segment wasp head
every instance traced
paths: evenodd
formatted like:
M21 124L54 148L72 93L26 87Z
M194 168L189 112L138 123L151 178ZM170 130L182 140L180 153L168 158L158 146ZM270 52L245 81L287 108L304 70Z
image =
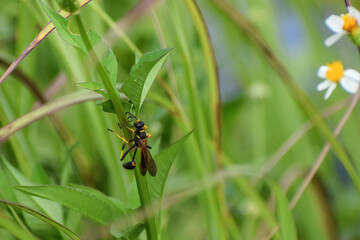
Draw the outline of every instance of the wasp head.
M139 128L143 128L145 124L143 121L137 121L135 122L134 123L134 127Z

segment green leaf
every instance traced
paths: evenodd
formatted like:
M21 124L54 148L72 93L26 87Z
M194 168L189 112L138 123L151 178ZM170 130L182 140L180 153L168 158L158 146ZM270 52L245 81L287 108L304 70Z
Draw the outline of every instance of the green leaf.
M96 103L96 104L101 106L103 111L108 113L112 113L116 114L112 101L109 99L105 101L102 101ZM120 101L122 104L125 111L130 111L131 105L129 102L122 99L120 99Z
M158 167L157 176L153 177L146 175L149 188L149 193L152 201L157 201L161 199L163 192L166 180L170 169L175 159L182 148L185 142L188 138L192 132L187 133L184 137L179 140L171 145L167 148L159 153L159 154L155 156L154 160L155 160Z
M97 55L98 56L102 56L100 60L100 62L105 68L109 77L111 83L116 90L116 83L118 68L118 64L115 56L113 52L106 44L102 37L95 32L90 29L87 35L93 48ZM101 42L102 44L97 44Z
M99 82L93 82L89 81L89 82L76 83L75 85L81 88L82 88L90 90L99 90L104 89L104 87L103 83Z
M85 52L87 52L84 44L82 40L80 35L76 35L71 33L68 26L69 24L69 20L63 17L56 12L48 6L42 1L40 1L40 4L46 14L54 25L60 37L67 43L72 46L79 48Z
M123 85L121 89L125 94L131 100L134 105L135 109L135 115L139 115L139 111L144 100L156 76L167 59L169 52L173 49L167 48L153 51L145 54L141 56L137 63L131 68L130 76L127 80Z
M107 93L104 90L104 85L100 82L92 82L88 81L90 82L76 83L75 85L81 88L93 91L94 92L98 93L104 96L105 99L107 99L109 98Z
M42 211L51 218L60 223L63 223L63 214L61 206L58 204L47 200L25 195L16 191L15 190L15 195L18 202L22 204L25 204L36 210ZM12 184L29 185L35 185L34 183L28 180L16 169L9 163L5 159L1 159L4 165L4 168L10 176ZM35 228L42 228L34 222L32 217L25 217L26 222L31 225Z
M116 114L112 101L109 98L108 100L96 102L96 104L101 106L103 111L108 113L112 113Z
M129 240L138 239L139 236L145 228L145 225L140 223L120 231L113 226L115 225L111 226L111 234L117 238L120 239Z
M28 232L21 228L18 223L16 223L10 219L2 215L0 215L0 229L4 229L8 231L17 239L24 240L40 240ZM0 201L1 203L1 199Z
M44 3L40 1L41 6L54 25L60 37L66 42L72 46L76 47L82 50L83 52L88 53L84 43L80 35L78 34L74 34L70 31L69 26L69 20L63 17L49 7ZM118 67L117 61L115 56L111 49L107 46L103 40L98 34L91 30L87 34L90 41L91 45L95 47L94 49L98 56L103 56L100 61L107 71L110 80L115 88L117 75ZM105 44L97 44L101 42Z
M60 231L64 233L72 239L75 240L81 240L82 238L78 235L72 231L61 224L46 216L32 209L22 205L16 203L10 202L4 200L0 200L0 203L10 206L11 206L24 211L28 213L42 221L54 227ZM23 238L20 238L20 237L16 235L18 237L21 239L38 239L30 235L27 236L23 234L27 234L26 233L22 233L20 234L25 236L27 237ZM0 221L0 226L5 226L1 223L2 221L1 219ZM16 230L20 232L24 230L18 229Z
M83 187L71 187L55 185L41 185L37 186L15 186L15 188L25 193L47 199L57 202L94 220L102 224L105 224L125 214L125 209L114 203L112 199L110 199L106 196L99 192L99 191Z
M108 200L109 200L114 204L116 205L118 209L125 213L127 210L125 203L115 198L110 197L106 196L99 191L95 189L84 186L74 184L70 184L70 186L78 190L88 194L93 195L97 198L105 202Z
M273 190L275 194L276 198L276 211L277 215L280 225L280 229L281 239L286 240L296 240L297 238L297 234L294 220L292 214L292 213L289 208L288 202L286 197L278 185L274 183L270 183L271 187Z

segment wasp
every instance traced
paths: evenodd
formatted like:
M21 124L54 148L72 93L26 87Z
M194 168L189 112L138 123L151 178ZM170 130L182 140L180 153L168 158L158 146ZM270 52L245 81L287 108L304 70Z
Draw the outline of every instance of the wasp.
M152 136L144 131L148 128L147 127L144 122L139 119L130 112L125 113L129 115L128 117L129 121L133 122L133 126L135 129L126 126L129 130L133 132L134 138L130 140L126 140L126 139L110 129L107 130L113 133L124 142L123 143L120 159L122 161L127 156L129 152L135 148L135 151L133 155L132 160L123 164L123 167L128 170L133 170L136 166L135 156L138 149L140 148L141 159L139 167L140 172L144 177L147 171L148 171L151 176L155 176L157 172L157 166L149 150L151 147L147 143L147 138ZM129 148L124 153L125 145L130 143L133 142L133 145ZM122 125L118 124L118 125L122 132Z

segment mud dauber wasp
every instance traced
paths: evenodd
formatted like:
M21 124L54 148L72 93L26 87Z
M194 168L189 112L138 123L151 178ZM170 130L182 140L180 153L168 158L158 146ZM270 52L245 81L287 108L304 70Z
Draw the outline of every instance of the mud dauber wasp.
M134 133L134 138L128 141L123 137L122 137L112 130L108 129L109 131L113 133L119 138L123 140L123 144L120 158L121 162L134 147L135 151L133 156L132 161L124 163L123 166L126 169L131 170L135 168L136 166L135 156L138 149L140 147L141 159L139 167L140 172L143 176L146 174L147 170L151 176L155 176L157 172L157 166L148 149L152 149L147 143L147 138L152 136L144 131L147 129L144 122L140 120L130 112L125 113L129 115L128 117L129 121L135 120L133 126L135 130L126 126L128 129ZM125 143L129 143L134 141L134 143L124 154ZM120 129L122 132L122 126L118 123Z

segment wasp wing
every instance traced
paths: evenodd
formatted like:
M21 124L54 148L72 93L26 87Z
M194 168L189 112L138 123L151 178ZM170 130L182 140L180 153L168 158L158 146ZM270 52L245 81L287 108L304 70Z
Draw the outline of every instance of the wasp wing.
M141 157L140 167L140 172L143 176L147 173L145 172L148 171L151 176L155 176L157 172L157 166L155 162L152 157L152 156L147 147L147 140L145 139L146 140L141 140L140 139L139 144L141 151Z

